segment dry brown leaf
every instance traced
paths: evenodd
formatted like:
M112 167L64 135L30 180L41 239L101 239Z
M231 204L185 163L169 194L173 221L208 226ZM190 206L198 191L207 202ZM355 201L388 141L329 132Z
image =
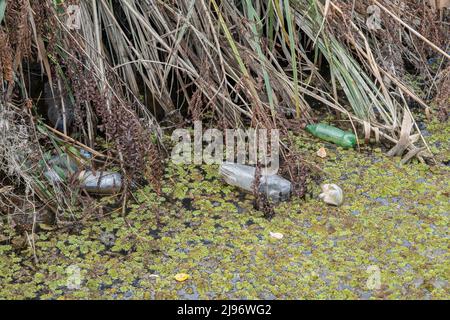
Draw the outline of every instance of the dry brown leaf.
M326 158L327 157L327 153L325 148L323 147L322 147L316 152L318 153L316 153L318 157L322 158Z

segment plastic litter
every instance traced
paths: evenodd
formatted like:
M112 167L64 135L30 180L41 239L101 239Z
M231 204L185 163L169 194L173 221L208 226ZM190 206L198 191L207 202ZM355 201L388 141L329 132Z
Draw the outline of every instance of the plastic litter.
M239 164L228 162L224 162L221 166L219 171L221 175L228 184L239 187L248 192L253 192L253 182L255 178L255 167ZM277 175L261 175L259 188L259 192L266 194L267 198L274 202L285 201L289 199L291 192L291 182Z
M81 187L90 193L103 195L106 194L114 194L120 192L122 185L122 176L118 173L107 172L103 172L99 171L94 173L93 171L87 170L81 172L78 178L81 184Z
M353 148L356 144L356 137L354 134L326 124L321 123L319 124L312 124L307 126L306 129L308 132L317 137L324 140L346 148Z
M48 162L49 165L53 167L56 166L71 173L73 173L77 171L78 167L77 163L68 155L64 153L60 155L52 157Z
M79 180L83 189L90 193L102 195L113 194L120 192L122 185L122 176L118 173L99 171L94 173L91 169L85 171L81 171L78 177ZM67 182L68 178L78 172L79 167L76 161L65 153L60 155L52 157L47 161L48 169L44 172L44 176L51 182L56 183L60 183ZM92 154L80 148L80 155L86 159L92 158Z
M324 184L322 187L322 192L319 196L319 198L323 200L325 203L337 206L340 206L343 202L343 192L341 188L335 184Z
M75 173L78 169L77 163L67 154L63 153L63 154L56 156L52 157L47 163L50 169L44 172L45 177L50 181L56 183L60 183L66 181L69 176Z
M86 159L91 159L93 157L92 153L89 152L83 149L80 149L79 151L81 156L85 158Z

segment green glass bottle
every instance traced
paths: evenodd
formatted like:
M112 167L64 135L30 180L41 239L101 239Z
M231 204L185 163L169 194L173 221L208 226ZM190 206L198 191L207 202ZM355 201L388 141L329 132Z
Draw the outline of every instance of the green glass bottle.
M326 141L328 141L345 148L353 148L356 144L356 137L354 134L326 124L321 123L319 124L312 124L307 126L306 129L308 132L317 137Z

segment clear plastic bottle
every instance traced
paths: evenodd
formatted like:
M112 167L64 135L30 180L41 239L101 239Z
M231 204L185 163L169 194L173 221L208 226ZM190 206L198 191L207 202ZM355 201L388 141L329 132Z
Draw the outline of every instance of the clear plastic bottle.
M97 194L114 194L120 192L122 185L122 177L119 173L103 172L99 171L95 172L88 170L81 172L78 178L80 182L83 189L90 193Z
M251 166L228 162L224 162L220 168L220 174L228 184L241 188L249 192L253 192L253 184L255 177L256 168ZM259 188L259 192L266 194L267 198L274 202L285 201L289 199L291 192L291 182L277 175L261 175Z
M47 179L52 182L56 183L60 183L66 181L70 175L74 174L78 169L77 163L68 155L65 153L52 157L47 163L48 167L44 174ZM44 166L44 162L42 160L41 165Z
M90 193L101 195L106 195L118 193L122 187L122 175L118 173L114 173L105 171L100 171L84 170L79 173L78 178L81 188ZM79 169L76 161L72 157L65 153L52 157L47 163L47 169L44 173L45 177L50 181L54 183L60 183L67 182L68 178L77 173ZM84 150L80 150L80 155L86 159L93 156Z

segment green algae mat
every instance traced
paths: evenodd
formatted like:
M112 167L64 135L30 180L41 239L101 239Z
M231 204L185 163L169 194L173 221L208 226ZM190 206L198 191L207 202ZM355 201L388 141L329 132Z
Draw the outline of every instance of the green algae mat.
M34 239L36 258L29 246L19 250L11 244L0 245L0 298L63 299L355 299L450 299L450 245L449 222L450 166L443 164L431 167L417 162L401 166L399 158L386 158L379 149L355 151L341 149L307 136L298 137L298 147L314 156L319 147L325 146L328 156L324 159L315 158L324 171L321 183L337 183L344 190L345 200L340 208L328 206L319 200L320 186L312 182L306 199L293 199L276 207L276 216L269 221L253 208L253 197L223 183L219 177L217 166L177 166L167 163L162 195L158 196L148 187L135 191L133 208L123 217L119 209L82 224L79 228L39 231ZM430 145L440 163L450 160L450 133L447 125L434 124L428 127Z

